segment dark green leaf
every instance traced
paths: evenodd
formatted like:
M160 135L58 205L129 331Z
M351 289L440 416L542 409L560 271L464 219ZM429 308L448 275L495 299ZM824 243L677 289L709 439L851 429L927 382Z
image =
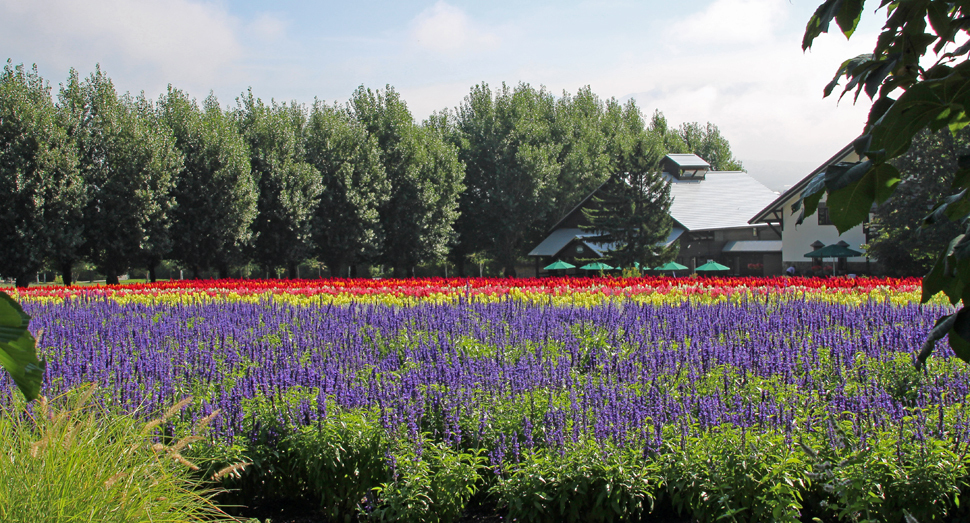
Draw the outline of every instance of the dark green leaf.
M825 184L826 188L830 193L844 188L854 183L859 180L869 171L872 166L872 161L866 161L851 163L838 163L831 166L825 171Z
M38 397L43 378L46 363L37 359L35 343L35 339L29 332L25 332L20 338L9 342L0 342L0 365L9 372L14 381L28 400L33 400Z
M849 169L842 175L842 179L860 177L848 185L829 193L827 203L830 210L830 218L841 234L868 219L873 203L881 202L886 200L899 182L899 173L894 167L884 164L862 171L863 166L869 162L862 162L853 167L856 171Z
M867 133L853 141L853 146L854 150L860 157L864 158L869 149L871 144L872 138L871 134Z
M850 38L854 32L859 22L863 8L864 0L845 0L842 4L836 16L836 21L846 38Z
M955 319L949 332L949 344L959 358L966 362L970 362L970 311L965 306L956 313L952 315Z
M938 128L945 124L951 108L939 98L931 86L926 83L921 83L914 86L903 94L884 115L881 122L872 128L873 140L872 148L885 149L888 156L893 157L905 152L909 147L913 136L921 129L936 122Z
M10 342L20 338L27 330L28 323L30 318L22 309L19 304L4 292L0 292L0 342Z
M806 50L810 48L814 39L822 33L827 33L831 21L836 15L840 11L842 0L826 0L823 4L818 7L806 26L806 30L803 38L802 49Z
M967 195L967 189L947 198L937 205L929 215L924 218L923 225L926 226L941 222L945 217L955 222L963 216L970 212L970 200L964 197Z

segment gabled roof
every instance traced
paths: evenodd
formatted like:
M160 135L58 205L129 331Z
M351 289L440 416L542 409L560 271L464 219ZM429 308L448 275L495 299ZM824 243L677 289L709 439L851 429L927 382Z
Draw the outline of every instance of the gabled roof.
M601 257L615 246L615 243L606 244L594 241L601 233L583 231L577 228L565 228L554 231L534 249L527 254L527 256L555 256L574 240L578 239L596 254ZM667 248L685 232L683 228L673 226L669 235L662 245Z
M573 239L596 236L600 233L585 232L577 228L566 228L553 231L550 235L531 251L528 254L528 256L554 256L570 243Z
M673 199L670 210L670 216L689 231L750 227L749 218L768 203L775 199L776 194L744 171L709 171L704 180L679 180L671 176L666 177L670 180Z
M749 223L753 224L758 223L767 223L774 213L782 211L785 203L795 197L798 197L808 184L817 174L826 170L829 166L842 161L855 151L852 142L837 153L797 183L777 197L773 201L750 218Z

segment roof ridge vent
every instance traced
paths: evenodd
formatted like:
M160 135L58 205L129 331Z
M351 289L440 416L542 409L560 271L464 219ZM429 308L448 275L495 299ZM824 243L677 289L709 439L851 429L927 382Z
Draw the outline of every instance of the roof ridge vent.
M694 154L682 154L672 153L665 156L661 162L662 170L679 180L704 180L708 171L711 170L710 164L700 157Z

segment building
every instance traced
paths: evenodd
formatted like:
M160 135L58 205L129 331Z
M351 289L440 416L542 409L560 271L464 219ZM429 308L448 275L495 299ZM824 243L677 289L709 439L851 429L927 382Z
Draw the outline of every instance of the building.
M711 260L727 265L734 275L769 275L782 273L782 239L780 230L767 223L749 223L750 217L777 198L775 193L743 171L712 171L706 161L693 154L669 154L662 161L663 176L670 182L673 200L670 211L674 224L665 245L677 243L679 247L676 261L692 269ZM545 275L541 268L558 259L566 261L607 257L611 246L595 242L597 233L582 230L589 223L582 211L596 194L598 189L588 195L553 227L545 239L527 255L534 259L537 276Z
M802 192L814 176L826 170L829 166L839 163L855 163L861 160L850 144L836 154L755 214L749 221L752 225L766 225L781 232L782 242L782 262L785 268L794 267L798 274L811 274L819 262L804 256L820 244L829 245L844 242L851 249L862 252L862 246L868 242L868 221L840 235L835 226L831 223L825 201L826 195L822 199L814 216L807 217L800 226L795 224L802 210L792 212L792 207L800 198ZM840 273L871 273L873 268L869 259L864 256L838 259L836 269ZM823 260L824 265L829 266L836 260Z

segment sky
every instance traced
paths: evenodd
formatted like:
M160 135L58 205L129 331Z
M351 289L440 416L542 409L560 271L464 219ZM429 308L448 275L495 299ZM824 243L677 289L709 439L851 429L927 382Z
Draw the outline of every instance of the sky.
M872 50L884 13L867 10L860 28L849 41L838 32L821 36L810 51L803 53L800 44L805 25L821 0L540 1L386 0L328 1L292 0L0 0L0 58L38 67L39 73L57 89L73 66L84 77L99 64L120 90L157 97L171 84L202 100L212 91L226 107L249 88L263 100L345 103L359 85L377 89L389 84L399 91L417 120L426 119L433 111L456 107L476 83L544 86L557 95L589 85L600 98L633 99L647 116L660 109L672 125L695 121L716 123L749 173L776 191L802 178L860 134L870 103L864 95L854 105L851 98L822 97L822 89L843 60Z

